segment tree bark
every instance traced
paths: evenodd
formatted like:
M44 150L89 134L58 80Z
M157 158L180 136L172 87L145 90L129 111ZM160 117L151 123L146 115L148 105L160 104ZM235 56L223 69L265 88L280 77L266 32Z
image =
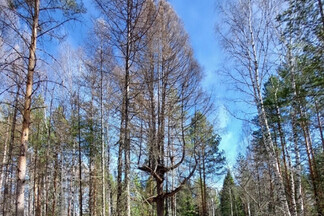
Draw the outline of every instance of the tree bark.
M15 105L13 114L12 119L10 130L10 137L9 144L8 155L6 159L6 163L3 164L5 167L3 175L3 186L4 190L3 199L3 215L6 215L7 207L8 200L7 197L9 191L8 186L8 173L11 171L9 170L13 171L12 169L13 165L12 161L12 157L15 141L15 136L17 120L19 92L20 90L20 86L18 85L15 98ZM0 185L2 189L2 185L0 183Z
M31 42L29 49L28 68L26 86L25 100L24 104L23 119L22 129L21 133L20 150L19 154L17 170L18 173L17 184L16 213L17 216L24 216L24 199L25 181L27 162L27 157L28 143L30 120L31 105L33 85L33 79L36 63L36 49L37 35L39 16L40 0L33 0L33 14Z
M164 202L165 198L163 196L163 181L159 181L158 179L157 184L157 191L158 197L160 194L160 197L156 200L156 204L157 212L156 210L157 216L164 216Z
M132 0L127 0L127 22L126 20L127 35L125 63L125 81L124 85L125 109L124 108L125 114L125 126L124 130L125 134L124 138L125 156L125 177L124 181L125 183L126 201L125 206L126 204L126 211L125 215L127 216L131 216L130 199L130 153L130 140L129 117L129 109L130 103L129 99L130 81L130 64L131 40L132 37L131 32L131 15L133 6L132 4Z
M319 113L318 104L316 100L315 102L315 108L317 119L319 131L321 139L322 145L322 149L324 152L324 137L322 127L320 112Z
M206 216L208 215L207 206L207 194L206 177L206 170L205 153L205 148L203 148L202 155L203 153L202 157L204 158L202 158L203 168L202 166L203 170L203 215L201 216Z
M290 179L289 177L290 181L290 189L291 195L290 193L291 199L291 212L292 216L297 216L298 214L296 199L295 200L296 195L295 190L295 186L294 175L292 171L289 171ZM291 158L289 152L287 152L288 159L289 165L289 167L292 167Z
M57 189L57 179L59 167L58 156L58 148L55 148L55 153L56 151L55 158L54 170L53 183L53 190L54 188L53 194L52 207L51 211L52 209L51 215L55 215L56 209L56 205Z
M204 216L204 195L203 182L202 171L201 164L201 160L200 158L199 171L199 182L200 188L201 208L201 213L199 213L203 216Z
M9 136L10 122L10 114L7 119L7 126L5 138L3 153L3 155L1 167L0 185L0 187L1 191L2 190L4 181L3 181L6 176L6 168L8 153Z
M94 83L92 83L91 86L91 98L89 118L90 118L90 123L89 127L91 139L89 147L89 198L89 213L91 216L95 216L96 214L96 198L97 200L96 193L96 180L97 176L96 171L96 165L94 161L95 157L95 153L94 149L95 143L94 122L94 104L93 106L94 100Z
M102 48L100 48L100 117L101 131L100 135L101 143L101 182L102 186L101 191L102 189L101 200L102 204L101 215L104 216L105 216L106 212L106 196L105 177L105 152L104 133L104 129L103 110L103 70L102 66L103 62Z
M83 201L82 184L82 158L81 141L81 125L80 100L80 90L78 89L78 126L78 152L79 176L79 215L82 216L83 216Z
M298 141L298 134L296 124L296 119L294 111L291 115L292 117L292 126L293 136L294 148L296 164L295 166L296 168L296 202L298 215L303 216L304 214L304 209L302 195L301 174L302 170L300 157L300 153Z
M282 129L281 121L281 114L280 109L278 104L277 95L277 90L275 93L275 106L277 118L277 123L280 140L283 160L284 166L284 172L285 178L287 185L287 191L290 196L290 185L288 171L287 161L286 150L286 141L284 135L284 133ZM280 166L280 163L279 164Z
M107 172L108 174L107 179L108 177L107 182L107 197L106 195L107 199L107 216L111 216L112 214L112 207L111 190L110 173L110 146L108 142L107 146ZM109 130L107 125L106 129L107 133L107 138L108 136L108 134ZM106 140L108 141L108 139Z
M123 124L121 123L119 143L118 154L118 159L117 178L117 206L116 210L117 216L123 216L123 206L124 206L122 198L123 198L122 195L123 187L122 180L123 162L123 146L124 148L122 137L123 137L122 132L123 128ZM123 118L123 111L122 113L122 120Z
M6 184L7 172L8 174L7 170L8 164L7 166L8 160L7 162L8 152L8 145L11 145L9 144L10 120L10 115L8 115L7 124L6 135L4 147L4 154L1 166L2 166L1 168L0 185L0 194L1 196L1 191L4 186ZM2 196L1 200L3 204L2 205L2 210L4 216L5 214L5 198L6 197Z

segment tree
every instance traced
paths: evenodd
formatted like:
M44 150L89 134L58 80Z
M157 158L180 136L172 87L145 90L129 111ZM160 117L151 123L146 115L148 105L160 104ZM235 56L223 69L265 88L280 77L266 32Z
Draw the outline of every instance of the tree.
M207 183L206 181L208 177L217 175L222 173L225 159L223 152L219 151L218 147L220 142L220 136L214 133L212 125L208 122L205 116L201 112L196 112L193 117L191 121L190 136L192 137L193 143L196 147L196 153L198 156L198 165L199 181L201 197L201 210L200 215L208 215L207 204Z
M140 94L137 99L138 103L136 105L139 112L138 121L143 123L138 125L141 129L144 124L143 139L146 146L141 148L138 164L141 171L154 178L156 188L156 192L146 201L156 204L156 214L160 216L164 215L165 206L165 200L174 196L185 184L193 174L196 168L196 157L192 148L190 148L188 141L189 124L190 115L186 114L191 111L195 104L201 105L203 97L200 93L199 84L201 76L201 71L199 66L194 57L188 41L188 37L183 28L179 19L169 4L164 1L159 1L155 21L146 36L144 41L147 45L141 54L138 58L138 62L142 63L139 67L139 71L138 84L143 86ZM187 169L178 179L172 173L181 169ZM167 176L169 180L171 176L171 189L165 188ZM175 210L175 198L171 207Z
M315 124L317 128L317 133L321 139L322 151L324 148L323 135L319 111L318 108L323 106L318 102L323 95L319 92L323 87L322 83L323 71L323 46L324 42L323 33L324 26L323 17L323 10L322 1L317 1L317 4L311 1L295 2L289 1L289 6L278 18L279 22L283 27L282 34L284 51L286 52L285 61L282 66L284 73L290 79L282 78L289 86L291 98L291 108L292 130L296 136L300 127L303 136L311 179L313 187L313 191L316 202L316 207L319 214L323 214L323 188L318 179L320 175L315 158L315 154L316 144L312 138L311 123L311 117L314 116ZM298 145L297 139L295 146L296 151L302 149ZM301 201L299 198L299 211L302 212ZM314 104L313 108L308 104ZM300 176L298 173L297 178Z
M196 203L195 202L195 198L194 194L197 192L193 191L193 185L189 184L191 183L189 181L180 192L179 192L177 197L178 201L179 210L178 212L180 215L197 216L199 215L198 207Z
M124 205L126 209L120 208L117 209L117 214L122 215L124 213L129 216L131 215L130 206L130 157L131 153L130 126L130 114L131 99L130 91L133 73L134 73L133 65L138 52L141 48L141 41L153 21L150 19L145 19L147 14L151 14L150 1L140 0L129 0L125 1L117 0L113 1L96 1L97 5L100 9L110 27L110 36L112 45L115 50L114 54L122 57L122 61L120 62L121 94L122 95L120 125L120 133L118 163L118 182L117 205L120 206ZM122 170L124 166L124 178L122 183ZM123 194L127 195L124 199L125 203L122 205Z
M24 103L23 118L20 145L20 150L17 168L18 173L17 184L17 190L16 209L17 215L24 215L24 200L25 180L27 161L27 150L29 133L29 129L31 121L30 119L32 99L34 79L34 75L36 68L37 57L36 59L37 40L41 37L52 34L53 30L59 27L68 21L74 19L76 15L82 12L83 8L74 1L64 2L66 1L56 2L41 2L37 0L30 2L29 1L17 1L10 1L8 5L1 5L1 12L5 14L8 13L13 13L21 22L26 24L30 31L30 40L26 39L21 27L18 27L8 19L1 20L2 25L13 30L20 40L22 40L25 46L28 47L28 62L26 66L26 83ZM54 18L54 15L56 18L59 12L63 18L63 19Z
M222 189L220 193L220 203L222 215L237 216L242 215L241 203L237 195L236 186L233 178L229 169L225 177Z
M278 196L281 201L281 208L284 215L291 215L284 186L282 174L276 156L274 143L271 134L269 126L269 121L266 114L262 92L262 87L265 80L271 71L271 59L275 58L269 50L275 49L277 40L274 36L276 35L275 20L281 5L279 2L271 1L248 0L246 1L239 1L229 2L223 12L226 17L225 21L228 35L220 31L226 50L230 56L237 60L233 65L237 74L229 73L229 77L234 81L237 88L248 95L254 104L258 114L258 119L262 134L266 150L267 155L272 168L275 174L275 185L278 192Z

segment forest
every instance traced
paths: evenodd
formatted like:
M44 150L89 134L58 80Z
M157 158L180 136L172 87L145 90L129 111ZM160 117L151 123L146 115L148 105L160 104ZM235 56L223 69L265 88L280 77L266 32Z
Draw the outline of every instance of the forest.
M0 0L0 215L5 216L231 216L324 216L324 9L322 0L215 0L215 11L219 18L214 24L214 37L222 45L223 67L214 71L216 79L222 79L233 94L228 94L228 111L242 122L242 131L237 136L242 136L245 144L240 150L234 164L229 164L221 145L222 137L214 118L216 110L215 98L204 86L203 81L206 75L204 68L197 59L190 38L181 19L170 2L164 0ZM78 45L71 45L71 37L78 41ZM77 37L75 31L86 35Z

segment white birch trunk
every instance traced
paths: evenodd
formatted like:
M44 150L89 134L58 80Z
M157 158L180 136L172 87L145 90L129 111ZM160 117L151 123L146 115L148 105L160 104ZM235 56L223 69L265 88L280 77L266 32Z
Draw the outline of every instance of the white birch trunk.
M249 14L248 19L250 39L251 53L249 53L250 69L249 74L250 72L250 77L253 89L254 96L254 100L257 107L259 122L261 127L263 139L269 159L271 165L275 173L275 185L278 192L278 197L280 201L283 215L290 216L289 207L284 188L283 180L282 176L280 172L280 168L278 164L276 159L274 145L272 140L269 126L263 102L263 98L260 85L262 84L260 80L259 69L259 60L256 49L255 44L255 40L254 31L252 25L252 7L251 0L249 0Z
M0 190L2 190L5 176L5 172L7 172L7 170L5 169L7 166L8 160L7 162L8 147L9 133L10 121L10 117L8 117L7 123L8 125L6 131L6 135L4 147L3 152L3 158L1 166L2 166L1 168L0 185ZM4 203L4 201L1 202ZM0 194L1 196L1 192Z

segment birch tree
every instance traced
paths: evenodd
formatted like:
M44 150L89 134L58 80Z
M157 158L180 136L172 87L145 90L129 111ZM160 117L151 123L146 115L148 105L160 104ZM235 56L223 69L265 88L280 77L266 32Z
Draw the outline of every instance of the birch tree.
M275 175L275 185L281 205L279 211L284 215L291 215L285 191L282 174L280 171L280 166L277 161L274 144L271 135L267 116L266 114L262 92L262 87L266 77L272 72L272 65L271 61L275 59L274 51L276 48L276 41L274 28L275 26L275 19L278 14L281 5L279 1L240 0L228 2L225 7L221 8L224 16L225 30L219 29L220 35L224 43L224 47L228 54L236 60L233 66L236 73L230 73L229 76L235 81L235 85L249 96L253 102L257 111L259 124L261 128L263 140L265 144L266 152Z

